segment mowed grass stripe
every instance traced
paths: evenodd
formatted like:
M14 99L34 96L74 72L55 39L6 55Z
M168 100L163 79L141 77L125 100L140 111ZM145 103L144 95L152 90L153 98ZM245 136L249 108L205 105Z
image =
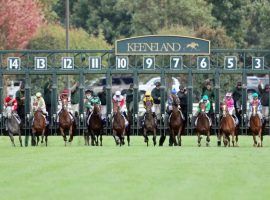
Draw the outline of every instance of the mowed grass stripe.
M104 137L104 147L85 147L83 138L75 137L73 145L65 147L61 137L49 137L49 146L29 147L12 147L8 137L0 137L0 193L1 199L268 199L270 195L269 189L270 169L270 137L264 137L264 148L252 148L253 141L251 136L240 136L239 141L240 148L223 148L216 147L216 137L211 136L211 144L209 148L205 147L205 136L202 143L203 147L197 147L197 138L186 136L183 140L183 147L167 147L168 139L164 147L145 146L142 137L131 137L131 147L116 147L112 137ZM19 144L16 136L16 144Z

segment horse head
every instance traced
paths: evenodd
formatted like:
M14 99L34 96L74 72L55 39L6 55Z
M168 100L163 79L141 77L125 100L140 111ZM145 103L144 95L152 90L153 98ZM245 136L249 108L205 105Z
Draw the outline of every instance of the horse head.
M152 113L152 103L150 101L146 101L146 113Z
M63 99L61 100L62 106L63 111L64 110L68 110L68 100L67 99Z
M253 106L252 104L252 116L256 116L258 111L258 104L254 104Z
M94 103L93 112L93 114L99 114L100 112L100 106L98 104Z
M221 106L222 112L223 117L226 117L228 113L228 109L226 104L222 104Z
M201 111L201 113L205 113L206 109L206 107L205 103L201 102L199 103L199 107Z

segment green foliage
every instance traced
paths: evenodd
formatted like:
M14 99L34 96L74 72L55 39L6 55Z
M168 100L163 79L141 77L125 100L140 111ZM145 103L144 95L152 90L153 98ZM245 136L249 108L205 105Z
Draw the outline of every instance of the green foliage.
M59 0L38 0L41 6L42 10L44 14L45 19L49 22L55 22L59 20L59 18L57 14L54 10L54 6L55 8L56 4L60 2Z
M29 43L28 48L31 49L66 49L65 44L66 46L65 39L65 29L59 25L46 25L41 28L38 33ZM70 32L70 49L109 49L112 47L108 44L107 44L102 35L99 35L99 37L90 36L82 29L71 29Z

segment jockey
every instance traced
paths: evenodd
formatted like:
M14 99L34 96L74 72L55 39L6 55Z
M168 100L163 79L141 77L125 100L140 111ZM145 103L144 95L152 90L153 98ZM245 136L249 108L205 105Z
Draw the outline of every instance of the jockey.
M150 104L151 106L151 110L153 114L153 117L156 118L156 115L155 110L153 104L154 106L154 101L152 95L151 97L151 92L149 91L148 90L145 94L144 98L143 99L143 104L145 109L147 108L147 104ZM143 118L141 122L142 126L144 125L145 117L146 112L145 114L144 112Z
M59 105L58 108L60 108L57 113L57 122L59 122L59 115L62 109L62 101L65 100L68 102L67 109L69 113L72 120L73 122L74 120L73 112L71 108L71 103L68 97L69 93L68 89L64 89L61 94L60 97L59 101Z
M39 92L37 92L35 96L36 96L33 103L33 113L35 113L39 108L42 112L44 116L45 114L45 119L48 115L48 111L47 113L46 108L45 102L43 98L41 93ZM46 123L48 123L48 121L46 118Z
M88 117L91 111L91 106L90 99L91 101L93 91L89 89L88 88L85 92L84 106L86 110L86 114Z
M101 102L98 96L96 95L98 94L93 93L91 98L89 100L88 98L87 106L89 110L89 114L87 118L87 123L89 126L89 121L92 114L93 108L94 108L94 104L96 104L100 107L98 108L101 108Z
M252 94L252 98L250 102L249 103L249 109L248 122L248 126L250 126L250 120L252 113L252 107L255 105L259 106L258 107L257 113L259 117L262 121L263 118L262 113L262 107L261 102L258 98L258 94L256 92Z
M17 113L18 103L17 105L17 100L15 99L13 94L11 93L7 94L9 95L4 99L4 106L6 107L10 106L12 107L12 111Z
M177 93L176 89L174 87L171 91L171 93L168 98L168 107L167 108L168 114L170 114L172 110L173 100L173 95L177 97L176 98L179 100L178 96L176 96ZM179 102L180 104L180 101Z
M46 112L46 107L45 102L43 98L41 93L39 92L37 92L35 96L36 96L33 103L33 112L35 112L39 109L41 109L42 113L47 116L48 114L47 110Z
M13 114L16 118L19 124L21 123L21 121L19 115L17 114L17 110L18 106L16 98L14 98L14 95L10 92L6 98L4 100L4 107L6 108L10 106ZM8 130L7 123L5 123L6 126L6 130ZM4 117L6 117L6 113L4 111Z
M209 100L207 95L202 96L204 97L199 101L198 109L196 113L195 114L196 118L195 125L197 125L197 119L198 119L197 117L198 115L201 111L200 107L200 103L204 103L205 105L205 112L207 115L206 115L209 121L210 127L212 124L211 119L209 118L208 114L210 110L211 106L211 104Z
M125 98L122 96L120 91L116 91L112 99L113 105L118 104L119 102L120 110L120 111L125 120L125 124L126 126L128 125L127 116L126 112L123 109L123 108L125 104Z
M235 112L234 101L232 97L232 93L226 93L226 95L224 99L224 104L227 106L229 114L234 118L235 124L236 126L238 123L239 122L237 116L236 118Z

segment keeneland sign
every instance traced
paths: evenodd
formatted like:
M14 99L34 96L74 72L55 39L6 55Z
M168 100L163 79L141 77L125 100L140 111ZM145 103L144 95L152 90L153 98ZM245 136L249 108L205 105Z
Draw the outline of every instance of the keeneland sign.
M189 37L181 36L164 36L152 35L150 36L143 36L124 39L116 41L115 46L115 54L118 55L210 55L210 41L198 38Z

